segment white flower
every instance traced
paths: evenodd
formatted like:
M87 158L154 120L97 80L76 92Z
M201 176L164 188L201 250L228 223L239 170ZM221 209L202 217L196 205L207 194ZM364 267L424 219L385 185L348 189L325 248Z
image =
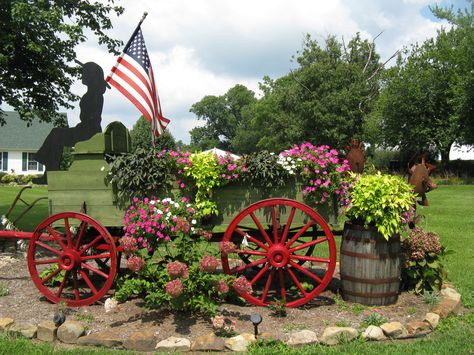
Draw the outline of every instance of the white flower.
M162 215L163 213L163 211L159 209L155 208L154 209L155 213L158 214Z
M191 204L189 203L187 204L186 205L187 208L191 207Z
M275 153L273 152L271 152L270 155L275 155Z
M194 218L191 222L193 225L197 223L197 222Z
M175 202L174 205L174 207L179 208L179 203Z
M100 170L100 171L104 171L105 169L105 167L103 165Z
M190 228L192 233L193 232L195 231L195 228L193 227Z
M301 162L303 160L301 158L297 158L297 161Z
M171 212L167 212L166 216L169 217L171 216Z
M293 175L294 173L294 171L293 170L289 170L289 173Z
M286 161L291 161L293 159L290 157L285 158L288 160Z

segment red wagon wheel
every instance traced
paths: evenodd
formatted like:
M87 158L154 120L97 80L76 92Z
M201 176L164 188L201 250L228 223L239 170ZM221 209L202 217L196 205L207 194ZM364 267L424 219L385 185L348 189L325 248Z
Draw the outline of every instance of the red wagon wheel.
M27 256L29 272L35 285L44 296L54 303L64 301L69 306L75 307L89 305L101 299L111 287L117 271L117 255L114 241L104 226L85 214L76 212L65 212L50 216L39 225L34 232L30 242Z
M272 198L252 204L237 215L231 222L224 235L223 242L238 238L242 239L240 248L229 254L222 254L222 263L224 271L228 274L245 275L252 285L254 292L250 294L241 293L242 297L255 305L264 306L275 300L281 300L289 307L298 307L310 301L325 289L331 280L336 264L336 248L333 235L327 223L316 211L306 205L296 201L282 198ZM259 231L258 235L253 235L239 226L254 224ZM315 237L314 231L307 231L311 228L321 231L321 236ZM242 259L241 255L245 258L247 262L234 264L236 260Z

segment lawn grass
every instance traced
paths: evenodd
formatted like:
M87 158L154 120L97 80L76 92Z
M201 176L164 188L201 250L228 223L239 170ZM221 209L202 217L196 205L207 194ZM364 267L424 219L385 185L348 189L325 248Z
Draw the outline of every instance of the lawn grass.
M455 252L446 258L445 264L449 272L448 279L462 295L464 306L471 308L471 313L461 317L452 317L440 322L439 329L425 338L417 340L373 343L365 343L361 340L333 347L326 347L318 345L295 349L279 344L272 344L258 345L251 348L249 354L274 354L278 353L297 354L316 354L320 353L329 354L474 354L474 314L472 310L474 306L474 241L474 185L444 185L428 194L430 207L420 207L418 211L426 216L420 225L426 229L438 233L443 244ZM0 354L13 354L17 353L38 354L52 354L67 353L74 354L85 353L80 350L66 351L48 344L42 344L0 336ZM25 220L20 226L25 226L23 230L32 230L47 214L47 202L42 202ZM0 215L6 213L19 188L1 186L0 191ZM46 188L35 187L31 190L25 192L25 199L31 201L39 196L47 194ZM101 350L93 354L110 354L118 352L106 350Z

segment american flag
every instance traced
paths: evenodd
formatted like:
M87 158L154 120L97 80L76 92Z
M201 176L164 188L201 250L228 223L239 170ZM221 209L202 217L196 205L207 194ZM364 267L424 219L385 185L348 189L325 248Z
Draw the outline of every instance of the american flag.
M137 29L125 48L122 54L118 57L117 62L106 79L106 81L116 88L133 103L151 124L152 128L152 138L154 144L154 138L159 136L163 132L170 121L163 116L159 99L156 87L152 68L145 44L141 28L137 26Z

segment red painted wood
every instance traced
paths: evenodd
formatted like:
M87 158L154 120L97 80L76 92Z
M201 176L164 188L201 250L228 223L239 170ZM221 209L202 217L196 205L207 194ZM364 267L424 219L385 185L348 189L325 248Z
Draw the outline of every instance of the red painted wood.
M332 279L336 263L336 248L333 235L326 221L314 210L306 205L294 200L279 198L272 198L254 203L239 213L232 221L224 234L223 241L235 241L237 235L243 241L244 235L248 245L240 244L236 252L229 255L222 254L222 264L225 272L236 276L245 275L253 286L253 294L240 293L242 297L255 305L264 306L277 299L286 303L286 307L298 307L310 301L323 291ZM296 212L305 214L308 220L304 225L290 231L293 218ZM317 227L318 232L325 234L309 241L301 242L310 228ZM251 220L255 223L255 229L245 232L238 227L244 218ZM281 207L291 211L287 221L280 220L276 213ZM258 220L255 215L264 215L256 211L263 209L269 212L270 222ZM324 275L316 275L310 265L314 262L327 266L319 271ZM319 247L318 251L325 250L325 255L313 255L314 245ZM239 257L243 261L242 265L230 267ZM312 289L305 289L308 283L312 285ZM261 286L261 290L256 290L257 286Z

